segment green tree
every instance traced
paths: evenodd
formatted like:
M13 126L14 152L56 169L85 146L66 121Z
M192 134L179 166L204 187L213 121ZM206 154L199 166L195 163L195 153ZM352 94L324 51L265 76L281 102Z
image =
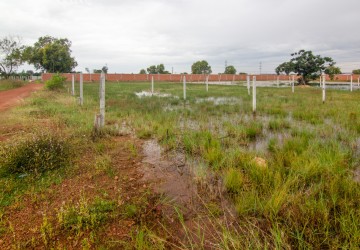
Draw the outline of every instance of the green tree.
M17 68L23 64L22 55L24 48L24 46L22 46L19 38L12 37L8 36L10 37L4 37L4 38L0 40L0 75L4 76L5 78L9 78L9 77Z
M166 72L164 64L161 64L157 65L152 65L147 68L147 72L150 74L167 74L171 73L167 71Z
M285 62L281 64L275 69L275 71L278 75L283 72L284 73L287 75L288 75L295 70L294 69L294 68L291 62Z
M298 76L302 76L299 79L299 83L308 84L312 80L314 80L320 76L322 72L324 72L326 68L336 65L332 58L328 57L322 57L319 55L313 55L312 51L299 50L299 51L292 54L291 55L293 58L288 62L283 63L278 66L275 70L277 74L284 72L287 74L291 72L295 72Z
M225 74L236 74L237 71L234 66L230 65L226 67L224 73Z
M100 69L93 69L93 73L102 73L102 70Z
M139 73L140 74L146 74L146 70L145 69L141 69Z
M203 60L202 61L198 61L192 64L191 71L192 69L192 74L210 74L212 72L211 67L208 63L207 61Z
M106 75L108 73L108 69L107 65L106 65L102 67L101 71L105 73ZM101 73L101 72L100 71L100 73Z
M71 57L71 41L65 38L60 38L60 39L49 36L45 36L39 38L37 42L32 46L27 47L24 53L24 57L29 64L33 64L36 69L40 69L50 73L59 72L63 73L70 72L78 65L74 57Z
M334 76L337 74L341 74L342 73L340 68L335 66L330 66L326 68L324 72L325 72L325 74L329 75L330 79L333 80L334 80Z
M360 74L360 69L355 69L351 72L354 74Z

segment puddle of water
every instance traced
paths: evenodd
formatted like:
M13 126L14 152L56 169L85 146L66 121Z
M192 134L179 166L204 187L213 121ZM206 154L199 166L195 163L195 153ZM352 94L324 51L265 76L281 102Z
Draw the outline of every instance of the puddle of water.
M144 143L143 148L144 159L143 160L144 166L140 170L143 174L142 181L151 182L155 182L154 188L155 192L161 193L181 204L189 204L196 195L197 191L196 185L193 182L193 174L188 164L186 164L184 154L172 152L171 153L163 154L161 146L154 140L149 140Z
M230 202L224 196L225 191L224 186L219 178L209 170L207 166L199 160L193 159L185 159L184 153L175 152L165 153L156 140L148 140L143 145L143 155L144 153L143 165L140 170L143 174L142 181L153 183L154 191L158 193L163 194L185 210L183 210L186 221L191 221L191 218L198 216L199 209L204 206L204 202L208 200L218 200L224 212L228 215L234 217L235 211Z
M147 97L155 96L160 97L169 97L173 96L171 94L163 93L154 92L154 93L147 91L143 91L139 92L135 92L135 95L140 98Z
M232 104L231 105L237 104L242 102L242 100L238 98L232 97L210 97L206 98L198 98L196 99L196 103L209 102L213 102L215 106L216 105Z

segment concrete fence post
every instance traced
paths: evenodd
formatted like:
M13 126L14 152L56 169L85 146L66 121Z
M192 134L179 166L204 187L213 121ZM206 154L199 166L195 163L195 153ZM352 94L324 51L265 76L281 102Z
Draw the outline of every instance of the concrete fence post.
M151 82L151 92L153 96L154 90L154 79L152 75Z
M252 97L253 105L253 113L256 113L256 76L253 76L253 93Z
M353 77L351 74L350 81L350 90L352 93L353 89Z
M322 80L322 102L325 103L326 93L325 79L326 79L324 74L321 76Z
M246 79L247 81L247 85L248 95L250 95L250 75L247 75Z
M71 95L74 96L75 94L75 77L73 73L72 76L72 86Z
M292 82L291 80L292 88L292 93L294 93L294 83L295 79L294 81L294 75L292 75Z
M79 78L80 86L80 92L79 103L82 107L84 101L83 98L83 75L84 74L80 73L80 80Z
M100 125L102 128L105 124L105 75L103 72L101 75L100 86L101 84L100 99L100 116L101 122L100 120Z
M183 99L186 100L186 77L184 74L183 81Z
M206 75L206 90L208 93L208 86L209 82L208 84L209 76L210 75Z

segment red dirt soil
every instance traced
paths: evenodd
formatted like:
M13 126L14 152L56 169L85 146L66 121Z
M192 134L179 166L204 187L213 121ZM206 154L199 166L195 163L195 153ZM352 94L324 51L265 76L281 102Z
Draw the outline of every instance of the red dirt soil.
M28 84L24 86L19 88L3 91L0 92L0 112L12 107L19 103L21 100L29 96L33 92L39 90L43 88L43 84Z

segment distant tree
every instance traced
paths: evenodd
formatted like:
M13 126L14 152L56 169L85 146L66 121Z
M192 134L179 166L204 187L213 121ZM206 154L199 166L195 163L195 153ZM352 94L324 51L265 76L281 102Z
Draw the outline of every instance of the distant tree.
M101 71L105 73L106 75L108 73L108 69L107 65L106 65L102 67ZM101 72L100 71L100 73L101 73Z
M325 74L329 75L330 79L333 80L334 80L334 76L337 74L341 74L342 73L340 68L335 66L330 66L326 68L324 72L325 72Z
M90 73L90 69L89 68L85 68L85 71L88 73Z
M98 73L96 74L102 73L102 70L100 69L93 69L93 73Z
M203 60L202 61L198 61L194 63L193 63L191 68L192 74L210 74L212 72L211 67L208 63L207 61Z
M5 76L3 77L8 78L11 74L17 70L17 68L23 64L22 54L25 47L21 45L20 38L12 37L8 36L10 37L5 37L0 40L0 75Z
M165 67L164 64L160 64L158 65L152 65L147 68L147 72L150 74L167 74L171 73L169 71L165 71Z
M141 69L139 73L140 74L146 74L146 70L145 69Z
M182 74L189 74L186 72L182 72L184 73L179 73Z
M234 66L230 65L226 67L224 73L225 74L236 74L237 71Z
M312 80L314 80L320 76L322 72L325 72L326 68L336 65L332 58L328 57L322 57L319 55L313 55L312 51L299 50L299 51L292 54L291 55L293 58L288 62L279 65L275 70L277 74L284 72L286 73L290 71L295 73L300 77L298 81L302 84L308 84Z
M239 72L239 75L247 75L247 73L243 72Z
M33 76L34 75L34 71L30 70L27 70L26 73L27 74L30 76Z
M351 72L354 74L360 74L360 69L355 69Z
M61 73L70 72L78 65L74 57L71 57L71 41L65 38L60 38L60 39L49 36L45 36L39 38L37 42L33 45L26 48L23 55L25 60L30 64L33 64L36 69L40 69L50 73L59 72Z

